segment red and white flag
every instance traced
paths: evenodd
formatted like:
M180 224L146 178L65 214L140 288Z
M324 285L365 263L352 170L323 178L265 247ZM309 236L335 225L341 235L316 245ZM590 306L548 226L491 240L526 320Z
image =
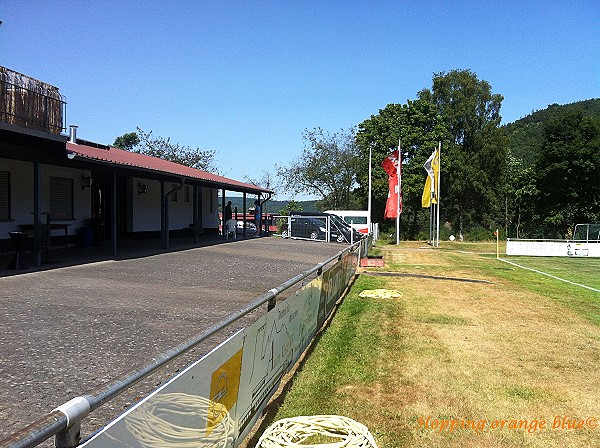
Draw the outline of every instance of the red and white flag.
M388 155L384 160L381 165L388 175L389 192L385 211L384 218L391 218L396 219L401 212L402 214L402 202L401 179L402 172L401 155L400 149L397 149Z

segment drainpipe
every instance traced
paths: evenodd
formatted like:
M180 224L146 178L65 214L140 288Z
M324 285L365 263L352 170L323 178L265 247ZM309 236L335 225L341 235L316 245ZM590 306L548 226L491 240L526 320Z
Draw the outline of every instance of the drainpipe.
M185 177L182 177L181 184L167 192L164 196L163 200L164 212L164 232L162 244L162 249L169 249L169 198L171 194L179 190L184 186L185 182Z

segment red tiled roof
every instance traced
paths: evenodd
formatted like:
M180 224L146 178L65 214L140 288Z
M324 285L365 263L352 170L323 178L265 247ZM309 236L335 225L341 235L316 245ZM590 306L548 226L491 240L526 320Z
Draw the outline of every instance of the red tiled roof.
M272 193L272 191L267 189L221 176L154 157L138 153L127 151L112 147L106 149L97 147L67 142L67 151L80 157L108 163L121 166L126 166L184 177L206 181L231 187L236 191L242 191L249 190L256 192Z

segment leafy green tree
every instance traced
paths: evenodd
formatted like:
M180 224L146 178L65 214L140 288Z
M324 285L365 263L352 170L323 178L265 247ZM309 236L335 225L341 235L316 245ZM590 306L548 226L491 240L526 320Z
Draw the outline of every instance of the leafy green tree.
M284 215L288 215L295 212L302 212L303 210L302 206L298 201L294 200L290 200L283 209L280 210L280 214Z
M505 203L505 236L520 238L538 236L535 227L534 222L538 221L536 204L539 200L539 191L536 184L535 170L533 166L528 166L523 169L523 162L509 153L507 157L506 170Z
M123 149L159 158L190 167L218 174L219 171L216 165L216 150L202 150L177 143L171 143L170 138L156 137L152 136L152 131L146 132L138 127L136 133L127 133L115 139L114 146Z
M280 180L283 190L292 194L304 193L318 195L321 199L320 205L324 208L339 209L347 209L353 206L353 190L356 185L356 167L358 160L358 151L355 140L355 130L351 128L347 130L342 129L338 132L330 134L319 128L311 130L305 129L303 134L304 148L300 158L294 161L288 166L277 166L277 174Z
M574 225L578 223L600 222L600 119L596 116L585 116L581 110L563 109L544 124L544 139L541 152L536 163L537 181L540 197L537 206L543 219L541 223L547 230L545 237L566 237L574 230Z
M380 166L385 157L397 148L400 138L402 151L402 179L403 211L401 217L401 233L403 238L417 238L419 231L423 230L420 220L428 223L428 209L423 210L421 206L421 197L426 176L423 164L447 132L434 104L428 101L420 99L403 104L389 104L377 114L362 122L357 133L357 141L361 154L358 170L358 181L360 186L356 193L361 196L361 207L366 209L368 197L368 166L369 150L372 149L372 221L382 222L388 194L388 176Z
M133 132L130 132L116 138L113 144L114 147L129 151L134 151L136 146L140 143L140 139L137 133Z
M419 92L419 98L434 103L448 130L448 145L442 149L441 210L448 220L458 224L458 229L461 234L465 228L475 225L482 225L490 228L501 219L502 193L504 189L504 166L506 159L506 140L503 132L499 127L501 119L500 108L503 99L502 95L492 93L490 84L486 81L478 79L475 73L468 70L454 70L448 73L441 72L434 75L432 89L425 89Z

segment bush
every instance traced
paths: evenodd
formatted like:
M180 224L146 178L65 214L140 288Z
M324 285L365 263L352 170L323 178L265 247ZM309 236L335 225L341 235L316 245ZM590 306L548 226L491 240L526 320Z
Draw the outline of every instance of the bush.
M495 230L491 230L484 228L480 226L474 226L467 231L464 236L464 240L470 242L486 241L495 240L494 234Z

